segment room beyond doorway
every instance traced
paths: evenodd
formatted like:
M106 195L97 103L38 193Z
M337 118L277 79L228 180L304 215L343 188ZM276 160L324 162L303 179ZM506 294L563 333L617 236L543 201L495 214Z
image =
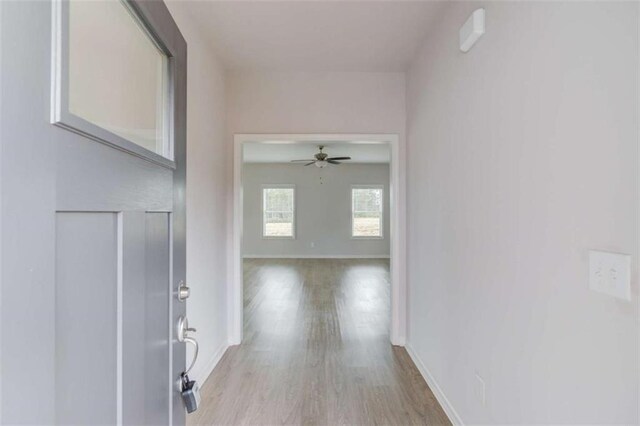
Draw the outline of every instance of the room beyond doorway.
M243 167L244 149L250 144L263 146L268 150L269 146L280 145L315 147L322 144L328 147L337 144L355 146L365 144L387 146L390 156L388 190L389 199L388 218L388 236L390 245L391 307L389 338L392 344L403 346L406 338L406 318L405 261L404 250L405 242L404 197L405 189L404 176L401 172L404 168L404 151L400 145L398 136L387 134L322 134L286 135L276 134L254 135L239 134L234 136L234 198L233 259L233 276L228 293L230 310L230 344L235 345L241 343L243 334L243 277L242 258L243 254L244 202L242 195L244 190Z

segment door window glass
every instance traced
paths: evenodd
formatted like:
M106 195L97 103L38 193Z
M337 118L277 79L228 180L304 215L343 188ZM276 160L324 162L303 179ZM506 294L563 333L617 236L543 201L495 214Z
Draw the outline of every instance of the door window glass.
M121 1L96 1L70 0L68 11L68 110L72 114L137 145L167 158L171 158L167 115L168 93L168 57L158 46L128 5Z

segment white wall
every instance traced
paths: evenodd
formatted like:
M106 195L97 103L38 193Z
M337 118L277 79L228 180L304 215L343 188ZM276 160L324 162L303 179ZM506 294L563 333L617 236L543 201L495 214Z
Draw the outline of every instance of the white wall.
M339 166L322 169L313 166L305 167L301 164L245 163L243 167L243 253L246 257L261 256L311 257L316 256L389 256L389 164L343 164ZM295 184L296 201L295 239L262 239L262 187L266 184ZM382 239L351 239L351 186L360 184L384 185L383 194L384 198L383 211L384 226Z
M187 303L187 312L190 326L197 328L196 338L200 344L200 354L191 376L203 382L228 344L226 292L227 278L227 215L228 189L231 185L229 174L231 159L231 144L225 138L225 96L224 69L202 37L186 11L188 4L177 2L168 2L168 6L188 44L187 168L187 283L192 293ZM191 360L192 348L188 345L187 362Z
M535 3L523 2L452 3L421 50L408 75L408 176L409 344L465 423L638 423L638 292L637 271L638 239L638 3L609 2ZM587 249L601 249L633 255L632 302L621 302L587 289ZM458 51L458 30L474 8L486 7L487 33L467 55ZM486 382L486 407L482 407L474 395L476 371Z
M230 134L241 133L397 133L403 138L405 127L404 73L325 72L321 73L297 72L233 72L228 75L228 129Z

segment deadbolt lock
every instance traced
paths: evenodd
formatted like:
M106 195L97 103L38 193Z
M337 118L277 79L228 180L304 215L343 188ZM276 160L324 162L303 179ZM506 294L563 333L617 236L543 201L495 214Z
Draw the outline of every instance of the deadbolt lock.
M184 281L180 281L178 288L178 292L177 296L179 301L185 301L190 295L190 288L186 285Z

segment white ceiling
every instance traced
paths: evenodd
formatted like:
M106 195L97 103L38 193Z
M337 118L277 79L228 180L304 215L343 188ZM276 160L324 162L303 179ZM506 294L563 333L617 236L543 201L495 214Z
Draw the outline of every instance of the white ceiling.
M221 1L210 0L181 2L212 45L227 69L236 70L309 71L347 71L388 72L405 70L446 2L440 1L412 1L396 0L378 1L309 0L287 1Z
M292 160L305 159L312 159L314 155L318 152L318 143L245 143L243 151L243 161L250 163L288 163ZM324 143L325 147L324 152L331 157L349 156L353 158L348 163L390 163L390 153L388 145L384 144L365 143L349 144L339 142L335 143Z

